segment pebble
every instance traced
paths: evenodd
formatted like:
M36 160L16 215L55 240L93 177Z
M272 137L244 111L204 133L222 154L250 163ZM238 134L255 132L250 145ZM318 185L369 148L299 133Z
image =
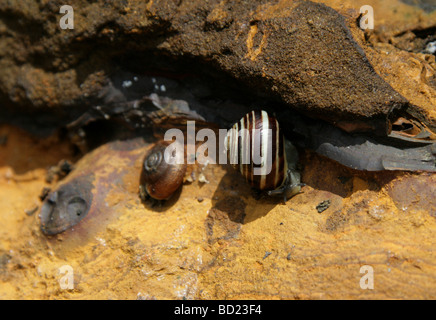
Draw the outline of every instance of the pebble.
M429 42L427 45L425 50L427 53L434 54L436 53L436 41L432 42Z

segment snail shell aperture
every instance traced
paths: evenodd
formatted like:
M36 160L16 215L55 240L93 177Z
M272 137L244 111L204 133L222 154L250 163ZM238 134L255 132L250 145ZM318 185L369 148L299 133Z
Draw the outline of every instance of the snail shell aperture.
M238 170L254 188L263 191L268 191L268 195L276 195L283 196L285 200L300 192L302 184L300 182L300 175L295 169L295 165L298 159L298 154L296 149L289 141L284 138L277 120L265 111L253 111L248 113L238 122L234 124L227 134L225 144L228 160L236 170ZM253 161L257 155L265 158L269 157L270 169L259 173L259 169L265 166L265 161L261 163Z
M162 141L156 144L145 156L143 163L140 185L140 196L144 199L149 196L157 200L168 200L178 188L182 185L187 166L184 160L184 146L178 142Z

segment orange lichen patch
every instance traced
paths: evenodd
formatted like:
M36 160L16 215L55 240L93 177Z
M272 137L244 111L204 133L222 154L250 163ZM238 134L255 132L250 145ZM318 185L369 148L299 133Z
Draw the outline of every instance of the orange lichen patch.
M435 175L374 172L367 173L345 168L332 161L311 153L302 153L301 160L304 165L302 180L306 185L299 194L287 201L260 196L252 190L235 169L213 165L191 167L190 180L174 198L159 207L141 203L136 190L135 172L141 168L135 159L129 167L128 158L142 159L139 152L148 148L125 148L113 144L100 147L75 163L76 169L86 168L94 173L96 180L105 181L100 208L105 213L116 212L113 219L102 222L102 227L80 242L72 242L70 237L80 231L80 227L54 238L45 237L39 229L38 213L28 216L24 211L27 204L41 205L38 196L44 184L45 165L56 164L69 153L50 154L40 168L31 169L34 178L18 182L6 179L7 165L1 166L0 192L2 204L0 219L4 227L0 233L0 298L49 299L301 299L344 298L374 299L381 298L430 298L435 296L436 255L434 251L434 236L436 220L429 210L434 208L433 184ZM8 146L0 146L1 155L11 154L14 147L22 150L21 157L25 158L38 150L47 154L40 139L32 139L18 129L9 128ZM74 290L61 289L59 281L62 276L58 269L66 264L74 269ZM373 291L360 288L361 266L372 266L375 278ZM329 208L319 213L315 207L324 200L330 200ZM54 139L50 147L62 151L62 141ZM210 183L202 183L197 180L201 172ZM116 169L119 164L127 174L123 178ZM73 172L62 183L78 174ZM9 141L16 141L12 149Z
M261 36L259 35L258 35L258 26L255 24L251 26L250 27L246 43L247 47L247 51L248 51L245 57L250 58L253 62L257 58L259 54L261 54L262 50L267 44L267 37L268 31L264 30L261 34L262 39L261 37L260 43L256 44L255 40L257 34L259 38Z

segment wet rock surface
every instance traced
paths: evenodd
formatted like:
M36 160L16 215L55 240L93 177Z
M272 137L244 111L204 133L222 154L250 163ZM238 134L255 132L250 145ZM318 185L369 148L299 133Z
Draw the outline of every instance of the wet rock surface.
M377 29L364 33L356 26L360 7L369 1L355 1L351 4L332 0L325 3L296 1L247 3L190 1L113 2L83 2L75 7L75 29L59 30L59 5L53 2L0 3L0 191L0 260L0 298L25 299L350 299L430 299L436 297L435 276L436 184L434 172L360 171L344 166L309 150L308 135L299 148L303 191L285 203L254 192L240 175L229 166L189 166L182 189L165 203L143 202L138 195L142 158L163 131L149 129L155 123L160 130L176 125L164 110L227 127L250 109L267 107L285 121L295 111L308 122L301 131L322 120L348 131L363 131L374 139L386 134L386 121L399 112L411 114L432 129L435 125L434 55L424 51L434 39L435 14L424 0L411 7L404 1L373 1ZM68 230L48 237L41 231L41 216L56 211L44 209L44 203L56 204L54 193L84 177L93 197L80 196L90 207L84 219L71 219ZM374 268L375 289L361 289L362 265ZM82 214L83 202L68 202L62 212ZM72 288L62 287L66 268L73 271ZM19 124L25 131L10 124Z

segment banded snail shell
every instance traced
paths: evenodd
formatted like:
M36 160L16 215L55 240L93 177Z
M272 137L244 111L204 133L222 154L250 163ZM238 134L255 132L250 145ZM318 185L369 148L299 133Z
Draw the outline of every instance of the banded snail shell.
M140 184L140 193L146 193L140 197L147 195L157 200L168 200L182 185L187 166L183 158L183 146L176 142L162 141L156 144L146 155L143 162ZM168 153L166 158L165 154L166 149Z
M295 161L296 149L285 139L278 122L274 117L263 111L252 111L248 113L228 131L225 142L228 162L245 177L252 187L264 191L270 191L270 194L284 194L285 198L299 192L301 185L299 179L299 174L294 170L294 163L288 161Z

